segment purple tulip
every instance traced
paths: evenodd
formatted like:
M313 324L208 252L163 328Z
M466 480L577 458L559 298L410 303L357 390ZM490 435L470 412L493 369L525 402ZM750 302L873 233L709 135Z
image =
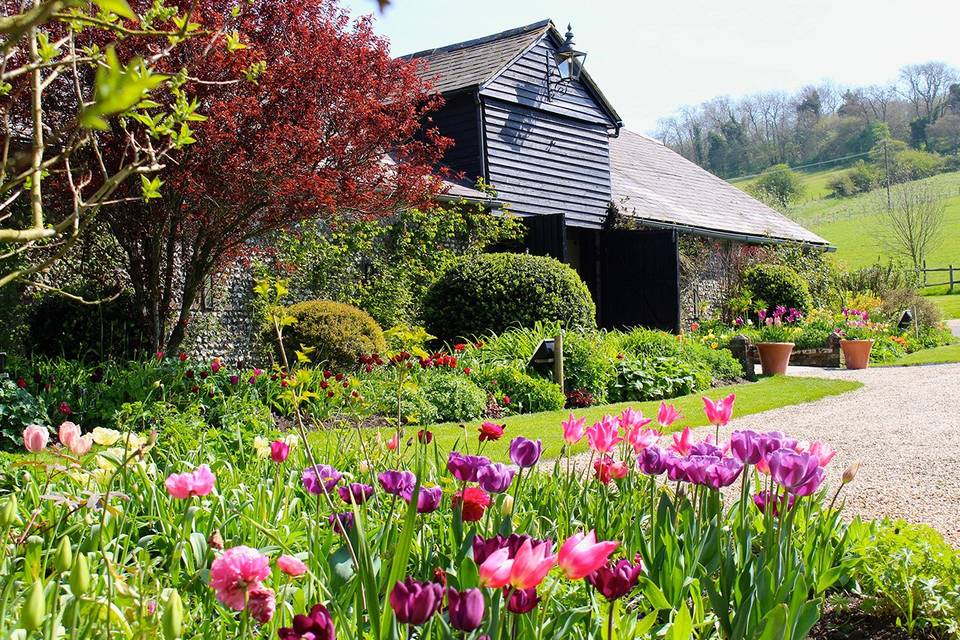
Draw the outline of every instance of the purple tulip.
M779 484L787 489L791 494L802 497L810 495L816 491L825 479L825 473L819 464L819 457L806 452L799 453L791 449L781 449L767 455L767 462L773 479Z
M666 469L666 453L659 447L654 445L644 449L637 459L638 466L643 473L649 475L661 475Z
M389 595L389 601L399 622L414 625L422 625L439 610L443 599L443 588L440 584L431 582L421 582L409 577L402 582L398 581Z
M767 504L770 504L772 515L776 517L780 516L779 507L786 505L788 510L793 508L795 501L795 495L783 494L777 499L775 494L769 490L765 490L753 496L754 505L762 512L766 513Z
M353 512L344 512L337 514L332 514L328 517L328 521L335 532L344 536L346 532L353 528L354 522L354 516Z
M762 446L762 437L757 433L751 430L735 431L731 436L730 443L730 449L734 458L745 464L755 464L760 461L764 453Z
M478 535L474 537L472 544L474 562L478 565L482 564L492 553L502 548L508 548L510 558L514 557L524 542L529 540L533 546L541 542L527 535L514 533L506 537L498 535L485 539Z
M733 459L728 458L724 458L708 466L707 471L706 484L713 489L717 489L731 485L739 476L743 469L743 464Z
M417 512L422 514L431 513L439 508L443 495L441 487L421 487L418 495L417 506ZM405 495L404 499L408 501L412 497L412 493Z
M635 565L625 558L617 562L610 561L586 577L587 581L610 602L624 596L637 586L640 574L645 570L642 562L638 560Z
M374 489L372 486L360 483L351 483L350 485L338 487L338 493L342 501L348 504L353 503L358 504L363 504L372 496Z
M535 465L539 461L542 451L542 440L533 441L521 436L513 439L510 444L509 453L512 462L522 468L529 468Z
M664 464L668 480L673 482L680 481L688 481L687 470L688 459L672 455L664 457Z
M447 467L453 476L462 482L475 482L480 469L490 464L490 460L483 456L463 455L455 451L449 453Z
M723 451L711 442L705 440L693 445L692 446L688 455L693 456L703 456L716 457L718 458L723 456Z
M525 614L531 611L536 607L540 600L536 592L536 587L531 587L527 589L519 589L513 590L507 604L507 610L515 614Z
M485 608L484 594L477 588L467 589L461 592L451 587L447 589L448 611L448 616L451 627L460 631L469 632L476 630L481 626Z
M410 495L416 483L416 477L411 471L389 470L380 473L378 476L378 481L385 492L391 495L397 496Z
M782 432L776 431L772 431L760 434L760 446L762 451L762 455L765 456L773 452L783 448L794 449L797 443L796 439L788 437Z
M500 493L506 491L512 483L516 470L512 467L499 463L492 463L483 467L478 471L477 480L481 488L489 492L496 493Z
M311 493L316 494L328 493L332 491L343 475L335 468L329 465L321 464L314 467L309 467L302 472L302 483L306 490Z

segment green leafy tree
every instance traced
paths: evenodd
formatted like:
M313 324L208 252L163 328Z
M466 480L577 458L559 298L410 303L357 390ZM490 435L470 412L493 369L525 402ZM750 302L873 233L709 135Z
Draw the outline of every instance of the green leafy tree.
M770 167L763 172L754 185L754 189L762 196L769 198L782 207L786 207L803 195L804 188L801 178L785 164L778 164Z

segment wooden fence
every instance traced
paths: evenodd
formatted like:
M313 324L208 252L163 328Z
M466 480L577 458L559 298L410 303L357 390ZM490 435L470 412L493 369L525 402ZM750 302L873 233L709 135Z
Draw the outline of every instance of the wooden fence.
M921 288L941 286L948 286L948 293L953 293L955 285L960 284L960 268L953 265L941 268L927 268L925 260L922 268L917 269L917 277ZM939 278L944 278L944 281L931 281ZM931 277L927 274L938 274Z

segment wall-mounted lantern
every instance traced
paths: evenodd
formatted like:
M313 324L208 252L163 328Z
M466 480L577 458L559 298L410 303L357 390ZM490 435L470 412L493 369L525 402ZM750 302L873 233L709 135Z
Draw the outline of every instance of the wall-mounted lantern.
M583 69L586 53L576 49L572 27L569 23L564 42L552 57L560 79L555 82L549 53L547 59L547 76L548 98L552 100L554 96L566 93L567 89L572 82L579 80Z

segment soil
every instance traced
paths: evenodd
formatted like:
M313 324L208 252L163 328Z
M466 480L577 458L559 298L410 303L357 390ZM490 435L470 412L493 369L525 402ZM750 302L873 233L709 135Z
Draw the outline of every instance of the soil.
M906 630L898 627L894 618L881 616L863 611L856 601L840 609L828 607L807 638L814 640L933 640L937 637L926 633L908 634Z

